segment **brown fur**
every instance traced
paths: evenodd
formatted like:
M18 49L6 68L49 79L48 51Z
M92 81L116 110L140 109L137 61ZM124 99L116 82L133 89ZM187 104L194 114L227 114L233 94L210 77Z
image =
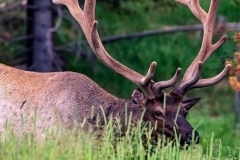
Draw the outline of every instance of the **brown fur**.
M84 75L72 72L50 73L39 73L23 71L0 64L0 105L0 130L3 130L7 118L11 120L13 131L19 131L21 127L21 116L23 114L24 124L26 131L33 132L33 124L31 119L34 115L35 107L37 112L37 128L41 135L43 126L44 125L48 128L52 126L56 123L56 113L59 114L60 118L64 124L70 125L73 121L75 109L78 106L80 114L78 117L79 122L84 120L83 115L90 115L90 111L91 106L97 106L102 105L105 110L104 106L115 106L120 103L124 106L124 101L117 98L111 95L99 87L99 86ZM100 112L99 108L95 108L95 112ZM29 115L25 114L28 110ZM97 97L97 99L93 97Z

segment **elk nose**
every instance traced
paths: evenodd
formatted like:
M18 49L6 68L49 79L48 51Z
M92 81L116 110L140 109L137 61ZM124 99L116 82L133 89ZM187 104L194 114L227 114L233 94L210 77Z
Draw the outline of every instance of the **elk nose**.
M187 134L186 144L190 145L192 140L192 135L191 134Z
M194 143L198 144L199 142L200 137L199 136L198 132L194 131L194 134L189 134L189 133L185 136L187 136L186 142L187 144L191 144L193 139L194 141ZM193 135L194 137L195 138L192 137Z
M194 131L194 141L197 145L199 142L200 137L197 131Z

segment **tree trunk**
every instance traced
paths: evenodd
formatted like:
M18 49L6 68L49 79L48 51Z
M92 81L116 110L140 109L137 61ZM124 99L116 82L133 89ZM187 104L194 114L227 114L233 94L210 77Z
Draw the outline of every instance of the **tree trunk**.
M28 36L30 34L34 35L33 39L28 40L26 44L26 48L30 49L27 55L28 57L28 62L27 64L29 69L39 72L48 72L53 71L53 66L48 52L47 51L47 33L49 29L53 27L53 14L52 9L53 5L51 0L28 0L28 5L34 5L36 9L32 10L33 9L28 9L27 14L28 19L27 26L27 32ZM52 40L51 40L48 45L48 46L52 46Z
M34 10L32 8L28 8L26 11L27 22L26 29L26 35L28 36L32 36L33 34L33 27L34 27L33 23L34 15L33 17L34 13ZM27 68L31 67L33 63L33 40L34 39L30 38L26 40L26 54L27 58L26 56L27 62ZM27 3L28 6L33 6L34 4L34 0L28 0Z

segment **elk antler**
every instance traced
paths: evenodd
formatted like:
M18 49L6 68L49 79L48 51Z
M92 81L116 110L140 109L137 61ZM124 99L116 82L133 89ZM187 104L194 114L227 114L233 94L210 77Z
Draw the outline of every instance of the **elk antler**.
M176 73L173 78L167 81L158 82L156 83L152 80L157 63L153 61L150 66L146 76L144 76L134 71L120 63L114 59L108 54L103 45L99 37L97 30L97 21L95 21L95 10L96 0L86 0L85 3L83 12L79 6L78 0L53 0L53 3L58 4L63 4L67 6L72 15L80 25L82 29L91 48L96 55L103 63L114 71L120 74L144 89L148 95L148 99L152 99L156 96L162 96L162 89L169 87L175 84L179 78L181 69L177 69Z
M214 52L220 47L224 44L227 39L227 36L223 36L219 41L214 44L212 44L212 37L215 21L219 3L219 0L211 0L210 8L209 9L208 13L207 13L200 7L199 2L198 0L176 0L176 2L180 3L189 7L192 12L203 24L204 30L204 34L202 42L202 45L198 55L197 56L188 68L182 80L170 93L171 94L177 95L182 98L187 92L188 91L193 88L199 88L209 86L219 82L220 81L225 77L229 70L231 66L232 65L226 65L222 72L216 76L212 78L199 80L201 75L202 67L202 65L212 54Z

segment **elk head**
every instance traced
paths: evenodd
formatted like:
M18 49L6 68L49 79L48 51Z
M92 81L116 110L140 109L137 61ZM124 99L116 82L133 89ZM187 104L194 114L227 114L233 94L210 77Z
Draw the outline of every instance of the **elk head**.
M183 99L184 95L191 89L205 87L215 84L222 80L228 72L231 66L227 65L220 74L212 78L204 79L200 79L203 64L210 56L216 50L228 39L224 35L219 41L212 45L212 37L215 20L219 2L219 0L212 0L207 14L200 6L198 0L175 0L178 2L189 7L193 14L203 23L204 29L204 34L201 48L198 54L186 71L182 80L177 84L180 76L181 70L180 68L177 69L175 74L171 80L156 82L152 80L157 63L156 62L152 62L146 75L144 76L134 71L115 60L108 54L100 40L97 30L98 23L95 19L95 8L96 0L86 0L83 11L79 6L78 0L53 0L54 3L59 4L63 4L67 6L72 15L81 26L89 44L92 50L101 61L112 70L120 74L142 88L145 94L139 90L135 90L132 95L132 102L139 106L139 107L146 108L144 119L154 124L157 123L157 128L155 132L156 135L160 135L163 133L170 138L174 137L174 127L176 130L177 134L181 135L181 144L190 143L192 139L192 133L194 132L195 137L194 138L197 143L199 139L199 135L191 126L186 119L187 114L189 109L198 102L201 98ZM176 85L165 97L163 89Z

